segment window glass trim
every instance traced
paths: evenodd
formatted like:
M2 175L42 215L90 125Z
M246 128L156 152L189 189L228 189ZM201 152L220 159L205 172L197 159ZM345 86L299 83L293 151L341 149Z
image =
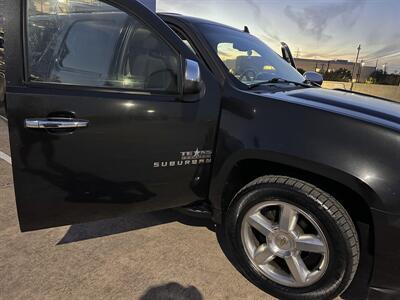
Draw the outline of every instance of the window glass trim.
M119 94L139 95L148 96L169 96L180 100L181 95L176 93L163 91L164 90L151 90L153 91L145 90L141 90L121 87L121 88L116 87L104 86L96 86L80 85L65 83L49 82L41 81L31 81L26 84L27 87L46 89L68 90L72 91L79 90L86 92L103 92ZM154 100L158 101L159 99Z

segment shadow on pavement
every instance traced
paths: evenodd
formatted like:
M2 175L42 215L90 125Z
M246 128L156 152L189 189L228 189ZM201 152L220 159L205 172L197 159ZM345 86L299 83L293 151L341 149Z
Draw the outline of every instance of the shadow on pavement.
M164 285L155 286L148 289L143 296L140 297L139 300L202 300L204 299L201 293L196 287L192 286L185 287L180 284L175 282L171 282Z
M62 239L57 243L58 245L65 244L100 237L131 231L159 225L174 222L179 222L186 225L191 226L206 227L214 232L214 225L212 221L207 219L197 218L185 215L184 214L174 210L164 210L151 213L133 215L121 218L107 219L93 222L71 225L70 227Z

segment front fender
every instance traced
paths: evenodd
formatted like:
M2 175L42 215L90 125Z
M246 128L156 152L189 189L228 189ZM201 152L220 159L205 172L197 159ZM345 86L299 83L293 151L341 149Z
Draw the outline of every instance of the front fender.
M400 139L399 133L392 128L385 127L380 124L365 121L366 118L359 118L350 112L342 113L288 101L236 91L223 100L219 134L215 155L209 197L215 209L220 211L223 191L231 171L237 163L245 159L260 159L285 165L326 177L346 186L361 196L371 208L400 214L400 186L397 173L397 167L400 163L399 143Z
M276 163L317 175L333 180L347 187L362 197L368 204L371 207L379 206L380 199L373 189L361 180L363 178L358 178L340 169L313 161L280 153L257 149L244 149L235 153L228 157L221 168L218 176L212 182L210 192L210 198L215 208L221 209L221 201L225 186L234 167L246 160L258 160L272 163Z

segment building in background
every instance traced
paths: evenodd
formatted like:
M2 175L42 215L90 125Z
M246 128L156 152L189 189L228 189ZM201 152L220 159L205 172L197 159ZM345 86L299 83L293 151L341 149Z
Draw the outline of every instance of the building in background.
M354 73L353 78L362 83L366 82L372 74L376 69L376 67L366 66L361 63L357 63L351 62L347 60L323 60L313 59L295 58L297 68L302 69L305 71L313 71L318 72L322 74L334 72L340 69L344 69L352 73L354 67Z

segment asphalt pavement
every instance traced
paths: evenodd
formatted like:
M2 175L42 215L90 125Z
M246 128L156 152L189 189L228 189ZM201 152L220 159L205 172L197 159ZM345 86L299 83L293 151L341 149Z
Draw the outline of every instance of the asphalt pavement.
M19 231L14 194L11 165L0 157L0 299L105 299L176 300L191 299L195 300L208 299L273 299L248 282L230 263L221 249L212 224L205 220L193 219L172 210L136 215L126 218L113 219L24 233ZM0 151L6 155L10 155L6 122L0 119Z

